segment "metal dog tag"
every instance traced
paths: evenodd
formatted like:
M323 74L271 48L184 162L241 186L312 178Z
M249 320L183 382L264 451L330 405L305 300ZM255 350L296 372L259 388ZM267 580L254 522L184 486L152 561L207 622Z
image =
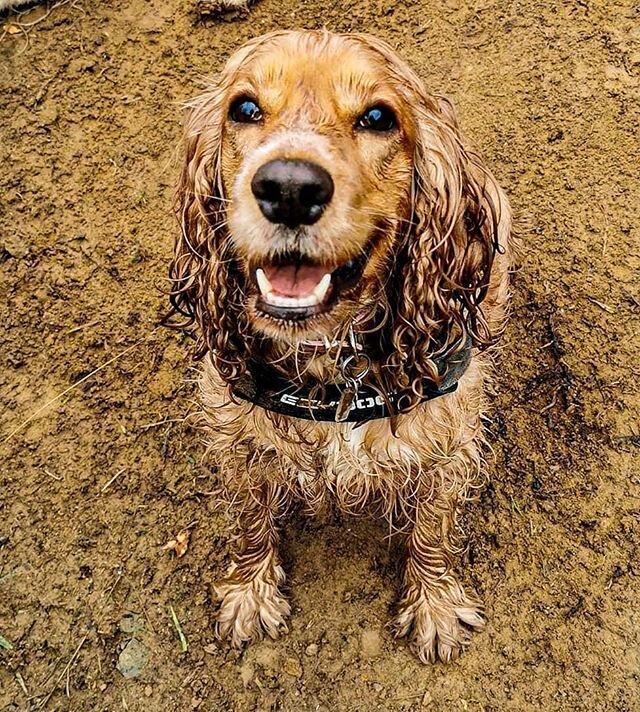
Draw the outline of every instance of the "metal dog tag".
M357 345L355 337L352 333L353 346L354 352L343 360L340 366L341 372L346 384L345 390L342 393L336 410L335 421L340 422L347 420L352 406L357 397L359 388L370 369L371 362L367 354L357 354Z
M357 396L358 389L358 385L357 381L352 381L345 389L342 393L336 410L335 421L338 422L342 422L346 420L349 414L352 405Z

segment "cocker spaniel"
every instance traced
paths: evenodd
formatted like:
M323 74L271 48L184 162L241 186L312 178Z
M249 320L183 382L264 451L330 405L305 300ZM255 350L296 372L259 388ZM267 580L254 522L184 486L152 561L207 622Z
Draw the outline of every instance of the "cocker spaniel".
M207 91L188 104L177 206L181 229L170 270L174 311L186 316L181 325L197 324L196 356L205 360L200 385L209 449L236 520L240 544L227 576L215 588L220 600L216 632L235 646L285 630L290 607L283 592L285 577L278 551L283 514L297 500L313 515L329 500L349 514L373 504L406 539L406 563L393 631L407 639L420 661L452 660L484 622L481 602L464 589L455 571L455 555L460 552L459 510L482 486L482 416L492 363L491 349L505 326L513 248L510 208L505 194L478 155L464 145L449 101L429 93L416 75L386 43L369 36L318 31L277 31L252 40L237 51Z

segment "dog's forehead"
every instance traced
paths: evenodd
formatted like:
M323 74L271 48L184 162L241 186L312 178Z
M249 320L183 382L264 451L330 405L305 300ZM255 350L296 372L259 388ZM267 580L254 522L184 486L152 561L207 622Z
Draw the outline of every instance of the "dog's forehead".
M329 42L289 41L268 45L248 60L242 69L243 78L253 86L262 100L281 106L289 105L299 97L303 100L314 97L326 107L332 103L343 109L352 104L357 106L376 94L389 99L393 99L392 73L382 57L353 42L333 36Z

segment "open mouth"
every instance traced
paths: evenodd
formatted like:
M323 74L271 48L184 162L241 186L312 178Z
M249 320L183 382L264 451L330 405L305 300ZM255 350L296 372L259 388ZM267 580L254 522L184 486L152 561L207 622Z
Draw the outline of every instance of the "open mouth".
M299 253L292 252L279 256L268 263L264 263L255 269L255 279L260 293L256 305L259 311L269 316L282 320L297 321L328 312L343 293L353 288L360 278L370 255L370 249L366 248L358 258L351 259L340 265L319 263L310 260Z

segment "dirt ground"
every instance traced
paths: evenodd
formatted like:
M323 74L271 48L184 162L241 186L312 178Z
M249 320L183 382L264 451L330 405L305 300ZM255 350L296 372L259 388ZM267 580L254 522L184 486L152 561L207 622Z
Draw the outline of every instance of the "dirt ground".
M640 81L640 10L634 2L499 0L454 1L261 0L246 18L198 22L189 0L86 1L0 18L0 403L0 710L298 711L441 710L640 710L640 514L639 425L640 201L638 148ZM176 226L170 210L182 103L243 40L276 27L322 27L338 30L367 30L397 46L433 88L454 99L466 135L481 149L512 198L523 228L526 254L515 284L515 308L505 341L491 424L491 484L465 517L470 539L464 575L486 601L489 623L462 658L450 665L421 666L385 629L397 586L398 548L374 521L290 522L286 548L294 614L288 636L238 653L213 640L214 583L230 555L224 513L215 508L215 477L202 463L203 447L185 417L196 409L186 338L156 326L166 307L166 270ZM126 680L116 667L121 650L134 636L149 653L141 677ZM192 525L189 552L180 560L161 546L185 526ZM171 614L172 607L189 647L183 652Z

